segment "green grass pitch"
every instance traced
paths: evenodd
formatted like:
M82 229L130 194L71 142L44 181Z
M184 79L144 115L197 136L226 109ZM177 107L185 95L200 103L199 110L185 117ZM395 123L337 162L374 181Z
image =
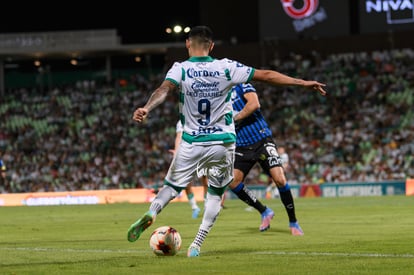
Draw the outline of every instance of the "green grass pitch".
M247 211L247 205L239 200L226 200L226 209L222 210L214 226L203 245L199 258L187 258L186 252L198 229L201 219L192 219L190 206L186 203L171 202L158 216L154 224L142 234L140 239L133 243L127 242L126 233L131 223L148 210L149 204L128 204L16 207L0 207L0 274L212 274L405 274L414 274L414 197L398 196L378 197L312 198L297 198L295 202L298 219L304 231L305 236L290 236L287 216L279 199L266 200L262 201L276 212L269 231L259 233L260 215L256 210ZM149 238L152 231L163 224L173 226L181 233L182 247L177 256L163 257L155 256L149 246Z

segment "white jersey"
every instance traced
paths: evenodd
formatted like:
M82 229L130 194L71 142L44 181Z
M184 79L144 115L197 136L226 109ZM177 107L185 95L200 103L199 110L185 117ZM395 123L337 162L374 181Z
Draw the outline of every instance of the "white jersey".
M179 103L180 119L183 125L183 140L191 144L213 144L234 143L236 138L235 128L232 116L233 111L231 98L232 86L241 83L247 82L252 79L254 72L254 68L246 66L237 62L226 58L222 59L214 59L209 56L204 57L192 57L183 62L175 62L166 74L166 79L177 85L180 89Z

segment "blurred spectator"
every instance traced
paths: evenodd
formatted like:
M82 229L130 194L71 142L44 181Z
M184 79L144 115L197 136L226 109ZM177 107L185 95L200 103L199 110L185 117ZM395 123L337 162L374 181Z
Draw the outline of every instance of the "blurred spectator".
M1 151L0 152L0 193L7 193L9 189L8 183L7 180L7 173L6 175L7 168L4 162L3 163L2 155L3 155Z

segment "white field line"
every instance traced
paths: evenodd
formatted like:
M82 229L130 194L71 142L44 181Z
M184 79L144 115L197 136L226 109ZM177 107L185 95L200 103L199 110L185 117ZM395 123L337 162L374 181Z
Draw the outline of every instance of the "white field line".
M291 255L314 256L354 257L381 258L414 258L414 254L391 254L369 253L350 253L328 252L298 252L290 251L292 252L278 251L264 251L262 252L242 252L236 254L247 254L270 255ZM27 251L42 252L85 253L113 253L128 254L147 253L151 250L126 250L118 249L120 250L106 249L73 249L43 248L21 247L0 247L0 251ZM203 253L208 254L210 251L203 251Z

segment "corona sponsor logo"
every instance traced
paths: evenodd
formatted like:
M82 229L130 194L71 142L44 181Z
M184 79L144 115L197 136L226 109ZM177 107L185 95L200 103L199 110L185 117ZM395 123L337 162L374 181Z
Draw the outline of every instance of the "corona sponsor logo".
M192 68L189 68L186 73L189 78L202 77L219 77L220 73L221 72L216 71L200 70L196 70Z

